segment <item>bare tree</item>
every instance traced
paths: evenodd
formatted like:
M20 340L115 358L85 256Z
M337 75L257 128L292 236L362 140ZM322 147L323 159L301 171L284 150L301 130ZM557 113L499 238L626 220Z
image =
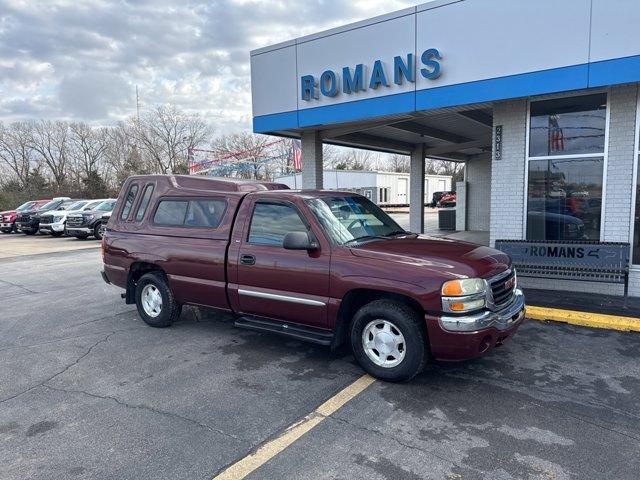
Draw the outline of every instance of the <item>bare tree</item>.
M335 163L335 168L341 170L365 170L373 168L374 155L373 151L361 149L347 149Z
M0 160L17 180L21 187L27 187L32 168L35 166L34 150L30 142L32 123L24 122L16 122L9 125L8 127L0 122Z
M98 172L100 164L103 161L107 147L107 134L106 129L102 128L97 129L91 128L87 123L72 123L69 125L70 131L70 141L73 148L72 153L74 165L86 179L93 174Z
M267 159L272 157L269 153L269 147L273 140L267 136L248 133L238 133L240 134L224 135L218 138L212 145L213 149L221 159L221 164L233 164L230 169L237 175L242 178L263 179L267 177Z
M167 173L186 170L188 153L190 149L198 147L206 143L213 133L213 128L197 115L189 115L171 105L157 107L146 112L139 119L135 117L130 121L136 144L142 155L148 158L157 173Z
M53 178L55 186L59 191L63 186L66 179L70 151L69 132L69 127L66 122L58 121L41 120L33 124L30 130L29 143L49 170Z
M408 173L410 170L410 161L408 156L398 154L394 154L390 156L389 161L390 166L393 172L400 173Z

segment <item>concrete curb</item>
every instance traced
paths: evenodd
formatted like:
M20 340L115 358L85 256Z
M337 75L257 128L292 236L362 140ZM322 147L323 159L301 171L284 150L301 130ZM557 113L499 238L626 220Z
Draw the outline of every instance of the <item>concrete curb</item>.
M533 306L526 306L526 318L542 321L548 320L582 326L594 328L608 329L622 331L629 331L640 332L640 318L575 311Z

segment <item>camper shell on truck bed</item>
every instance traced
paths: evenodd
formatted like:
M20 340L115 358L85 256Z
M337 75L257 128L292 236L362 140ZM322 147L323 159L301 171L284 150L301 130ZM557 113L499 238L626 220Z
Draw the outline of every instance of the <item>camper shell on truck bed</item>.
M127 303L136 303L141 318L152 327L168 327L178 318L183 304L201 305L226 310L236 315L235 326L277 333L334 347L349 341L357 361L371 374L390 381L408 380L418 373L430 357L442 360L463 360L486 354L512 337L524 318L524 298L508 255L488 247L444 239L435 239L403 230L395 221L365 197L349 192L305 190L300 191L275 183L178 176L135 176L126 180L103 237L104 280L124 288Z

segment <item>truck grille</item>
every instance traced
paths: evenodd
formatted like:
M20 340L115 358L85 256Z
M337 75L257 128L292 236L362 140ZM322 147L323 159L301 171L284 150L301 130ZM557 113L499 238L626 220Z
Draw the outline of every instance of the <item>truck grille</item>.
M22 214L17 217L17 221L22 222L29 222L30 220L30 215L28 214Z
M45 224L49 224L53 223L53 216L51 215L45 215L47 216L42 216L40 219L40 223Z
M72 227L70 228L77 227L82 227L84 223L84 220L82 216L74 217L76 216L69 216L66 221L67 227Z
M490 286L493 298L494 305L498 307L508 303L512 299L516 285L515 278L515 272L512 268L506 275L499 276L496 280L491 281Z

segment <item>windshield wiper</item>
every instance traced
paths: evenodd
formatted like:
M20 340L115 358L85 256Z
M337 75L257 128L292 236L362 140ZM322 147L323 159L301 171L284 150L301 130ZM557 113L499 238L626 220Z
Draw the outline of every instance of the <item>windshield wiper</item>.
M355 238L348 240L341 245L345 245L356 242L359 242L363 240L374 239L379 239L388 240L390 239L386 236L372 235L366 235L364 236Z
M410 235L413 233L402 230L395 230L385 235L385 237L389 237L402 234L406 235Z

